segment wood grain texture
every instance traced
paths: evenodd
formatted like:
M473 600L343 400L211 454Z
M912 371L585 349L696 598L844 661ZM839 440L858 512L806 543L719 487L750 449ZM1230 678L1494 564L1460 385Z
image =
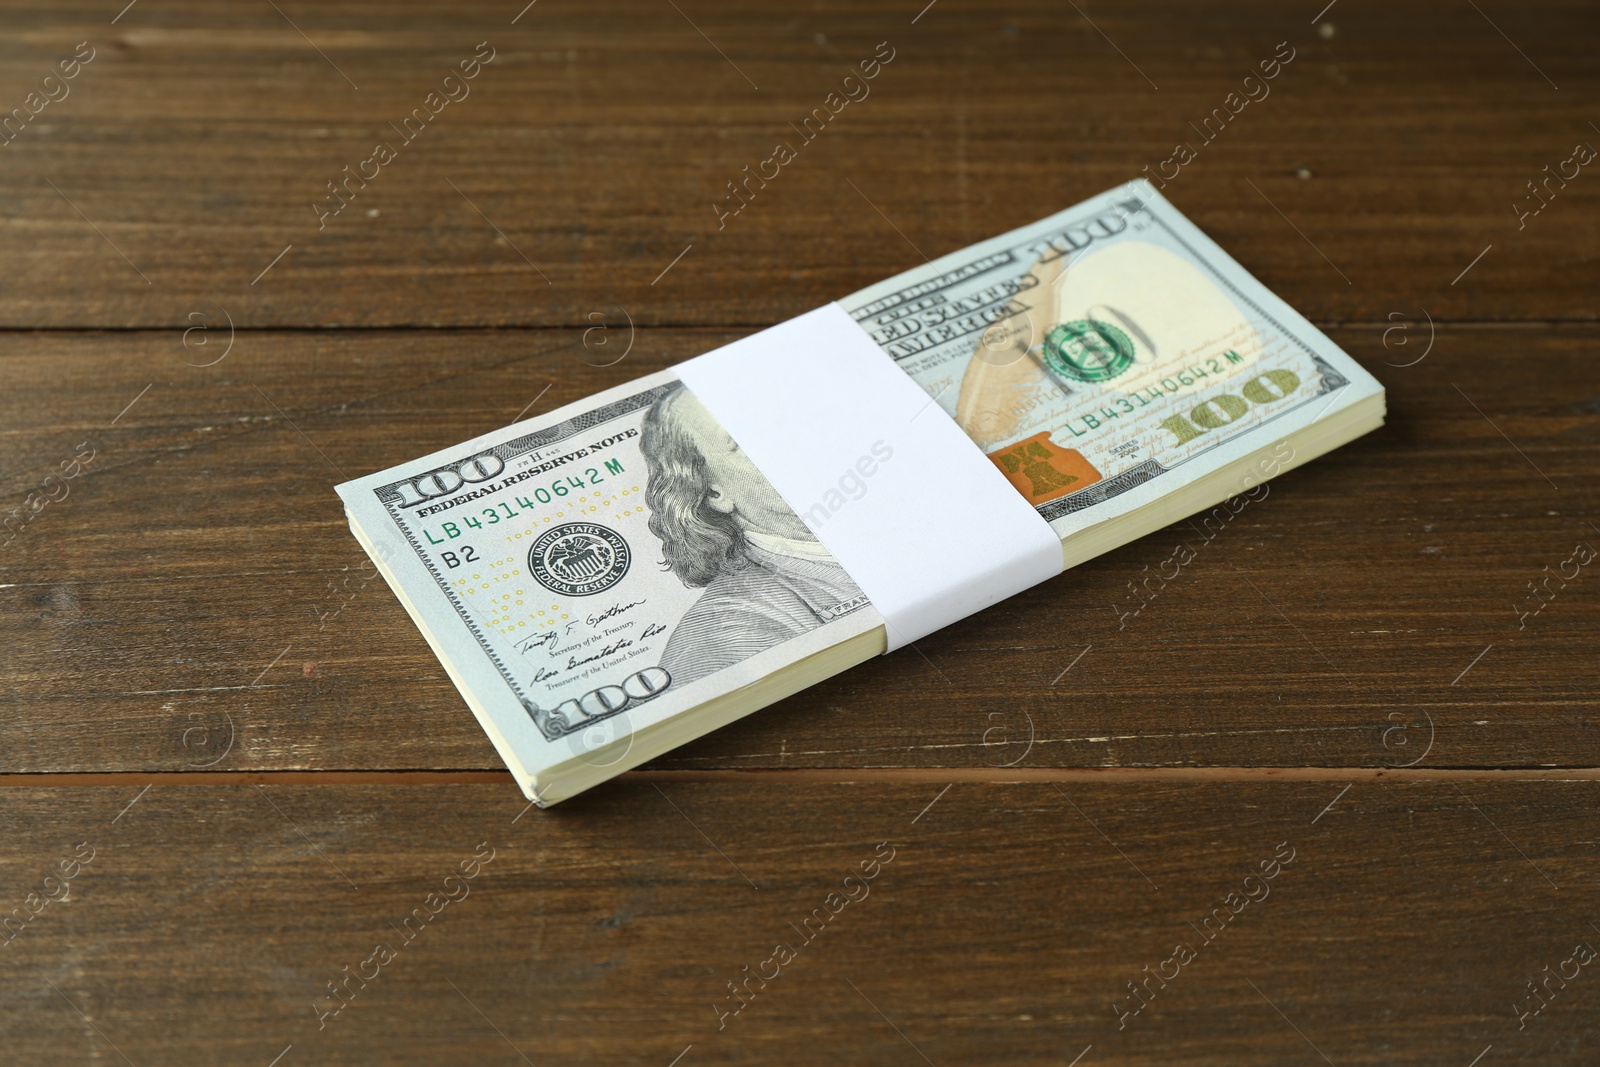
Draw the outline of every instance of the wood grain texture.
M1332 6L1260 3L776 3L628 0L453 3L0 3L0 121L0 259L0 921L0 1037L6 1063L341 1064L1339 1064L1592 1064L1600 1035L1592 966L1563 981L1576 945L1600 946L1595 899L1600 593L1591 567L1539 604L1529 592L1583 543L1600 548L1597 182L1587 171L1516 209L1580 141L1600 145L1598 23L1580 0ZM1164 191L1191 219L1387 384L1387 427L1286 477L1210 537L1181 522L927 639L748 718L549 812L529 811L444 672L350 536L332 485L640 376L1092 195L1170 159L1180 141L1196 151ZM720 226L714 204L883 40L896 58L748 207ZM481 41L495 58L412 142L392 130ZM1282 41L1295 58L1213 141L1195 129ZM398 155L320 230L313 205L383 139ZM1210 937L1199 927L1279 847L1295 850L1269 888ZM1184 540L1198 558L1135 615L1132 592ZM736 1015L727 984L770 965L778 941L797 953ZM28 98L81 40L95 51L59 100ZM886 841L895 851L857 903L830 896ZM1183 941L1197 957L1138 1001L1126 984L1161 968ZM470 882L451 882L480 841L495 851ZM3 522L43 485L66 495Z
M0 183L9 237L0 247L0 326L187 326L190 312L222 305L240 325L586 325L590 311L626 306L641 324L767 326L946 252L1039 218L1162 164L1182 141L1196 153L1166 190L1180 209L1313 320L1374 321L1424 304L1438 318L1594 321L1597 183L1580 178L1554 190L1549 208L1520 226L1512 204L1594 132L1593 12L1580 0L1487 4L1343 5L1318 29L1303 8L1240 0L1219 8L1162 0L1091 9L1031 0L997 5L942 2L915 20L919 3L665 5L648 0L589 3L520 3L138 4L116 20L97 2L9 5L0 59L0 109L16 108L79 40L96 58L5 147ZM895 59L812 143L793 127L885 40ZM494 61L409 144L393 128L485 40ZM801 156L725 226L712 206L780 141L795 142ZM1295 58L1219 135L1199 127L1282 41ZM324 226L312 205L383 140L397 155ZM1450 282L1490 244L1494 247L1457 286ZM694 249L656 285L651 282L689 245Z
M1208 539L1187 521L1105 556L896 654L863 666L665 757L659 766L682 768L937 766L1591 766L1600 763L1595 708L1600 591L1586 568L1535 616L1528 585L1557 572L1579 542L1600 547L1594 467L1600 440L1600 376L1591 357L1595 328L1441 327L1429 357L1408 368L1428 336L1405 349L1378 328L1333 330L1333 337L1389 383L1389 426L1286 476ZM99 450L90 465L0 555L0 637L6 644L2 767L9 771L498 768L499 760L415 628L381 580L368 578L331 485L492 429L535 400L543 411L732 339L734 331L638 329L623 362L600 368L631 342L622 324L602 335L568 331L240 332L234 351L213 368L186 368L179 332L0 335L0 359L20 386L4 397L5 498L16 502L85 440ZM1128 585L1156 574L1181 541L1198 558L1142 609Z
M1570 829L1593 811L1597 783L1335 783L1060 788L868 784L772 788L617 783L550 812L530 811L505 787L132 787L0 791L8 848L0 858L7 908L15 907L81 842L94 852L70 883L69 900L45 906L5 947L8 1058L32 1064L1469 1064L1489 1044L1496 1061L1556 1064L1592 1063L1600 1028L1591 966L1522 1023L1527 982L1584 944L1598 946L1591 882L1596 846ZM1187 943L1197 956L1120 1029L1118 1013L1137 1004L1125 986ZM796 954L736 1016L727 986L771 959L779 942ZM1263 897L1224 921L1201 926L1230 892L1260 895L1261 862L1292 853ZM337 1003L326 984L359 972L379 944L395 956L318 1027ZM447 882L483 841L493 851L471 881ZM844 882L876 855L893 857L869 882ZM403 922L415 909L437 908L427 924Z

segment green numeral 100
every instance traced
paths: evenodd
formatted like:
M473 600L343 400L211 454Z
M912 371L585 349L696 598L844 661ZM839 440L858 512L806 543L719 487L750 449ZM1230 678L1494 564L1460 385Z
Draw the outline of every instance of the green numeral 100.
M1176 435L1176 444L1181 445L1202 436L1205 432L1230 424L1244 415L1252 404L1261 405L1286 397L1300 385L1300 379L1294 372L1284 369L1273 369L1260 374L1243 385L1239 395L1224 393L1207 399L1194 406L1187 416L1176 415L1161 421L1160 426Z

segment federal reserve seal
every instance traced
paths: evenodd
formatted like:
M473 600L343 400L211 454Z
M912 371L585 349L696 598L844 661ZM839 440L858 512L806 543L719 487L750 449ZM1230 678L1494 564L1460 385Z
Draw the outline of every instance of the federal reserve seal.
M1086 318L1061 324L1048 331L1044 347L1044 360L1050 370L1061 376L1083 382L1102 382L1115 378L1133 365L1136 353L1134 342L1126 333L1114 325Z
M543 533L530 548L528 559L529 572L546 588L559 594L582 596L596 594L612 587L624 577L632 560L627 542L610 528L590 523L570 523L557 526Z

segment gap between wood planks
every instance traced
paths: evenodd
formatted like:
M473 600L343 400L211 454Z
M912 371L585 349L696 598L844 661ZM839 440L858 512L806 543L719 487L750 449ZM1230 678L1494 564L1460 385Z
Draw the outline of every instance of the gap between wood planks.
M647 770L624 772L615 782L653 783L911 784L950 783L1020 784L1041 783L1111 784L1154 782L1233 782L1466 781L1600 781L1600 767L1508 768L1264 767L1209 767L1201 768L929 768L704 770ZM508 772L485 770L299 770L291 771L155 771L0 773L0 787L39 787L62 788L141 785L232 786L261 784L346 786L475 785L515 785Z

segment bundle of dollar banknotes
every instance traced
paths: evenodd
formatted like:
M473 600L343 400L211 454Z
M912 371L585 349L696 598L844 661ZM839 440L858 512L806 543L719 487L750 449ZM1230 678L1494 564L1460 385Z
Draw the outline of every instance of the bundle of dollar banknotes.
M754 374L732 401L694 366L717 352L338 487L352 530L423 634L528 797L542 806L557 802L1036 581L1041 574L973 599L1017 529L989 516L1019 511L1044 534L1053 574L1224 501L1383 424L1383 387L1315 327L1270 292L1142 180L882 282L830 305L834 334L774 329L718 351ZM785 337L801 375L806 344L867 351L832 381L783 381L788 362L757 363L764 333ZM881 367L920 401L879 425L842 424L831 409L876 412ZM790 419L800 436L779 447L754 440L790 415L788 392L841 399ZM887 601L916 601L918 580L937 587L971 560L960 605L934 594L910 616ZM937 493L953 466L977 488L910 506L895 493ZM946 524L970 546L946 557L916 555ZM901 539L908 545L898 578L884 579L872 554L893 556ZM966 454L933 454L921 439L953 434ZM792 472L808 463L824 467L809 483Z

